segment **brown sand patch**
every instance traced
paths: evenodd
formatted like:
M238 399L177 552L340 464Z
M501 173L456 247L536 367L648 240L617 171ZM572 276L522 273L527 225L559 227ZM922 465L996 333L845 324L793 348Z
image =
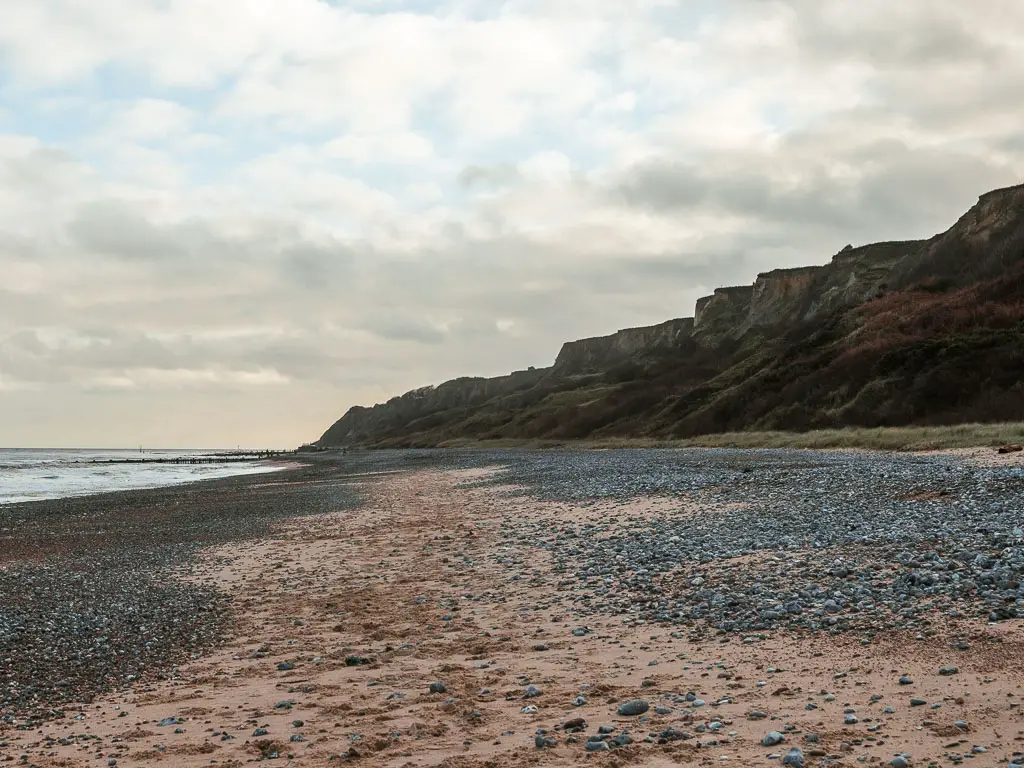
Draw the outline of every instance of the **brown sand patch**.
M904 494L897 495L895 498L898 500L919 501L935 500L945 498L952 494L946 490L939 490L937 491L920 491Z
M919 452L924 455L946 455L958 457L967 463L979 466L1003 466L1024 465L1024 452L999 453L998 448L988 447L976 447L972 448L952 449Z

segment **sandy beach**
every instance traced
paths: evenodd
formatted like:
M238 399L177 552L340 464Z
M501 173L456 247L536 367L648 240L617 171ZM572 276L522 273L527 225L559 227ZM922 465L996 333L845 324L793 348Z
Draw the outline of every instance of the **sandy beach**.
M181 577L224 599L231 615L221 644L156 675L65 708L64 716L0 730L4 758L39 766L237 766L263 759L297 767L353 762L366 765L476 767L583 764L666 766L692 763L779 762L795 747L807 765L887 764L901 754L914 766L974 760L992 766L1024 751L1020 702L1024 643L1020 621L939 623L925 634L894 625L881 634L808 632L716 633L643 622L626 615L580 615L576 582L565 579L545 551L519 545L502 532L555 521L578 525L609 516L634 526L670 514L665 498L638 498L626 505L557 503L506 494L507 487L476 485L494 469L431 469L357 478L354 486L365 502L357 508L278 521L264 536L204 548ZM619 706L639 698L650 705L641 715L619 715ZM591 752L585 745L604 726L606 747ZM320 482L280 476L260 484ZM671 514L697 514L673 504ZM782 740L766 747L771 731Z

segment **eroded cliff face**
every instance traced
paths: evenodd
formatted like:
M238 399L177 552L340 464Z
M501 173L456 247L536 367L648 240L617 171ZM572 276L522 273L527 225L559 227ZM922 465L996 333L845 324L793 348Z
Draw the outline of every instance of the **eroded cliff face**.
M666 349L678 346L682 340L693 334L694 318L679 318L653 326L624 329L607 336L584 339L565 343L558 354L553 370L558 375L569 375L603 370L649 351Z
M753 287L747 322L747 327L770 326L789 321L795 318L801 305L809 294L816 279L825 268L812 266L792 269L780 269L758 275Z
M776 270L760 274L755 280L747 324L741 330L810 321L846 307L854 306L882 295L889 290L897 268L927 241L901 241L872 244L855 248L847 247L834 256L828 265Z
M714 294L697 300L694 317L694 333L705 342L733 334L738 329L746 324L749 314L753 287L752 285L717 288Z

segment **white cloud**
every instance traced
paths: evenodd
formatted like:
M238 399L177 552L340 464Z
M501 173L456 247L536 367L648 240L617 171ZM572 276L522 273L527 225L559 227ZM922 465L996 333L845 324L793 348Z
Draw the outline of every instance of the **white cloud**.
M110 119L108 135L124 140L144 140L163 139L188 132L196 119L194 111L175 102L162 99L144 98L127 104L117 105Z
M359 164L381 163L408 164L429 161L434 155L434 150L430 141L422 136L410 131L403 132L365 135L350 134L333 139L325 145L324 150L327 157L352 161Z
M570 177L572 170L572 164L570 159L560 152L550 151L543 151L535 154L520 163L518 169L528 178L533 178L548 181L564 181Z

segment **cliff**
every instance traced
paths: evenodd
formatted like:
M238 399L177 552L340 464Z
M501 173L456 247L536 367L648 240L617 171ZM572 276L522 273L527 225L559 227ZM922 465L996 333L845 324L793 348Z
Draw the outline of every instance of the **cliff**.
M746 325L750 327L769 326L794 320L801 314L802 307L811 296L817 279L827 268L813 266L809 267L776 270L759 274L754 283Z
M711 343L733 333L747 322L753 291L753 285L717 288L711 296L703 297L697 300L694 315L694 334L703 339L705 343Z
M835 255L827 265L776 270L759 274L754 283L749 315L743 330L754 327L783 325L814 320L844 308L862 303L885 294L890 288L898 266L923 246L926 241L903 241L872 244L855 248L848 246Z
M900 264L894 275L894 284L901 286L908 286L928 281L941 281L944 286L963 287L980 280L996 278L1014 266L1024 255L1024 217L1020 214L1024 207L1024 184L1013 187L995 190L986 194L948 230L928 241Z
M490 378L476 377L463 377L448 381L436 386L425 386L369 408L354 406L319 439L319 445L351 445L371 441L378 435L391 433L396 430L405 431L428 428L440 419L459 413L536 384L550 372L548 368L515 372L506 376Z
M615 435L685 436L716 431L755 428L792 429L849 425L882 425L1024 419L1024 355L1020 354L1024 322L1024 185L988 192L948 230L929 239L888 242L844 248L823 265L775 270L759 274L752 285L721 288L697 301L694 316L564 344L552 368L524 371L492 379L464 378L420 389L371 408L353 407L321 437L320 445L435 445L456 439L601 437Z
M567 342L563 345L556 359L553 370L557 375L568 375L605 370L615 365L649 353L678 347L682 341L693 334L694 318L680 318L654 326L624 329L610 335Z

